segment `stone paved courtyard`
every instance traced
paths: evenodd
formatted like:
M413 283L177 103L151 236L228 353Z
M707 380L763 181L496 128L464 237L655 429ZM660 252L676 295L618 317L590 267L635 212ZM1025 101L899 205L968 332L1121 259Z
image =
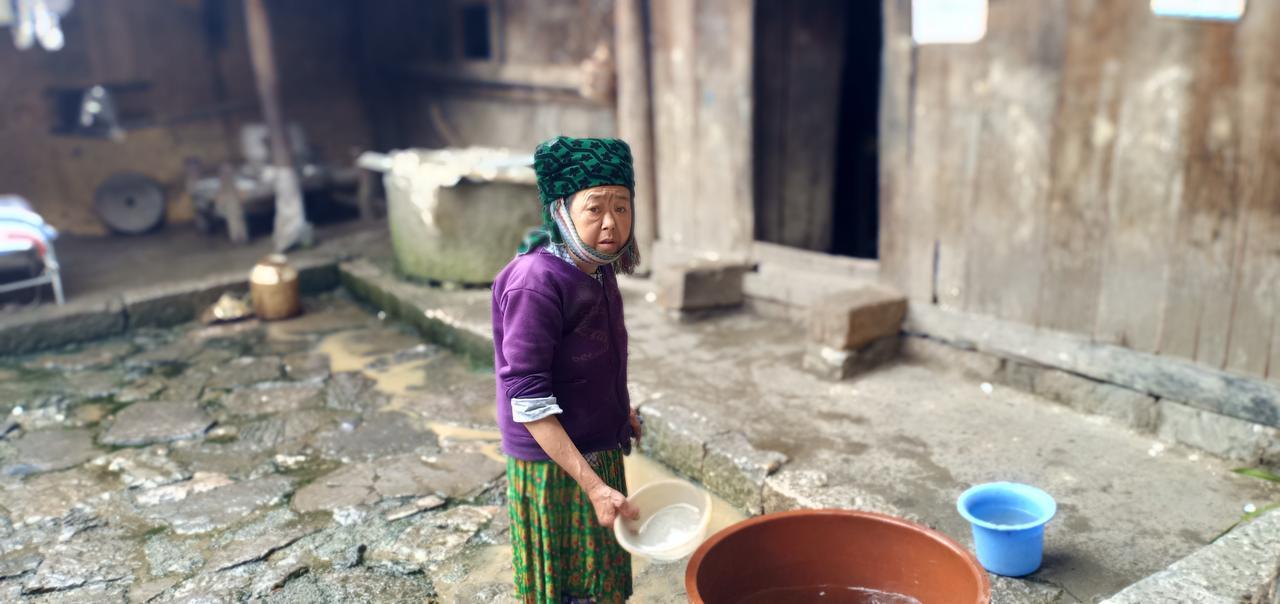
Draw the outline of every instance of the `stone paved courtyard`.
M3 359L0 371L0 567L0 602L216 602L253 600L299 602L503 602L511 599L504 470L491 427L492 376L392 325L387 324L338 294L309 301L309 312L299 319L270 325L257 322L138 331L124 337L58 352ZM682 591L674 569L638 567L651 602Z
M0 359L0 602L510 602L512 595L502 461L492 427L492 373L420 339L411 329L359 306L341 291L308 300L306 315L287 322L133 329L126 335L65 349ZM1159 441L1041 399L909 362L892 363L852 382L830 383L799 371L802 340L789 324L742 312L694 324L668 321L633 287L628 294L633 399L648 419L644 451L753 513L808 507L870 508L925 523L971 545L951 502L966 485L1006 476L1047 487L1059 498L1060 513L1049 533L1044 569L1024 581L993 577L994 602L1040 603L1096 601L1193 553L1241 516L1241 505L1275 501L1276 486L1232 473L1228 462ZM456 301L399 285L410 301L374 296L406 316L442 317L460 334L483 312L483 291L455 291ZM684 603L684 564L653 565L635 560L636 602ZM644 457L631 456L627 469L632 489L668 471ZM712 532L743 517L720 500ZM1266 547L1274 539L1251 539L1248 547Z

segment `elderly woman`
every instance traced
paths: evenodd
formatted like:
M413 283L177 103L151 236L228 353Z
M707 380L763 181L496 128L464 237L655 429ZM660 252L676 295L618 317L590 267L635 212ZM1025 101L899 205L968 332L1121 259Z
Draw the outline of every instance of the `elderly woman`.
M620 516L635 517L637 512L627 500L622 456L641 435L641 420L630 406L627 388L627 338L616 272L630 273L639 260L632 234L634 181L629 146L621 140L557 138L539 144L534 157L544 224L523 241L515 258L498 275L493 286L492 309L497 390L497 417L508 462L508 494L516 589L524 602L622 602L632 594L631 559L615 540L609 527Z

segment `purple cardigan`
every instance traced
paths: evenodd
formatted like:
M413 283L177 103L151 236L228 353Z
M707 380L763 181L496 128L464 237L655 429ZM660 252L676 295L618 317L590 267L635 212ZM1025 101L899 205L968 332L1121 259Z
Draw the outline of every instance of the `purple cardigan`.
M513 420L511 399L554 396L563 411L557 418L581 453L617 448L631 437L627 385L627 336L620 293L611 267L601 267L602 283L542 248L528 254L516 256L497 276L493 285L492 310L496 379L496 414L505 453L522 460L545 460L549 458L524 425Z

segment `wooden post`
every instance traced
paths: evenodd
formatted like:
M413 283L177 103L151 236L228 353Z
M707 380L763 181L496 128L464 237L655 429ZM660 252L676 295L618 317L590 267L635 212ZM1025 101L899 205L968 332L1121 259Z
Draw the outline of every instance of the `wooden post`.
M275 182L275 201L276 209L273 237L276 250L282 252L297 245L310 243L311 227L306 221L299 182L279 103L277 70L273 54L269 20L262 0L244 0L251 62L264 116L270 135L272 156L277 172Z
M358 179L357 204L361 220L367 222L375 220L374 207L374 193L377 175L374 171L362 168L358 168Z
M647 36L645 24L645 0L618 0L615 5L615 50L617 74L617 110L619 135L630 144L634 161L637 219L633 232L643 260L648 260L641 271L647 273L652 261L652 247L657 231L657 222L653 165L653 127L650 94L650 83Z
M244 244L249 242L249 235L244 206L237 187L235 170L229 162L224 162L219 168L219 186L215 203L218 211L226 220L229 238L233 243Z

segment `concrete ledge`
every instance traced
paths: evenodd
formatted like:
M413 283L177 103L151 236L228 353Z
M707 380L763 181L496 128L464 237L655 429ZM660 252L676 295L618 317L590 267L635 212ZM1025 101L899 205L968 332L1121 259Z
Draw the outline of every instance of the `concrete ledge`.
M957 372L970 378L1002 384L1055 401L1082 412L1105 416L1136 431L1153 434L1162 439L1194 447L1215 455L1248 464L1280 465L1280 429L1197 408L1178 401L1159 398L1146 393L1053 368L960 348L926 337L909 336L904 338L902 345L906 358L945 370Z
M1091 342L1088 338L945 309L926 304L911 304L903 330L909 334L929 337L954 345L1002 357L1059 369L1099 381L1113 384L1157 397L1175 400L1197 408L1267 426L1280 427L1280 385L1212 369L1189 361L1140 352L1118 346Z
M780 452L759 450L752 446L742 434L734 432L715 437L707 444L703 467L703 483L711 490L750 515L763 514L763 489L766 479L787 461L787 457Z
M956 373L975 380L994 381L1000 374L1004 364L1001 358L955 344L949 344L932 338L903 336L901 344L901 351L904 358Z
M195 320L204 309L216 302L224 292L242 294L248 291L247 273L225 273L194 281L166 284L124 293L123 302L131 327L167 327Z
M168 284L125 293L123 300L130 327L167 327L195 320L225 292L244 293L248 291L248 270L240 271L229 271L201 279ZM290 262L299 271L299 288L302 295L316 294L333 289L339 284L335 259L329 258L299 258Z
M1272 604L1280 600L1277 593L1277 577L1280 572L1280 508L1235 528L1228 534L1165 569L1130 586L1104 602L1112 604L1144 604L1154 602L1186 602Z
M123 333L126 327L126 318L123 305L119 300L112 299L105 301L87 301L75 302L62 306L49 306L12 314L0 315L0 355L18 355L84 341L104 338Z
M764 512L770 513L800 509L816 509L831 508L848 509L880 513L898 517L924 525L920 516L903 512L883 497L848 483L830 484L827 473L819 470L784 469L765 480L764 493Z
M707 418L683 406L665 401L651 401L638 406L645 418L645 435L641 442L643 452L689 478L702 482L709 490L748 514L755 515L764 512L763 497L766 479L787 461L787 457L779 452L757 449L740 433L716 429Z
M651 457L664 463L684 476L701 482L704 476L703 467L709 441L725 432L715 429L707 418L682 406L663 401L651 401L638 406L645 419L645 433L641 442L642 450Z
M1156 433L1160 438L1189 445L1222 457L1240 461L1250 465L1280 466L1280 430L1195 408L1172 401L1162 400L1157 404Z
M1157 399L1141 392L1093 380L1058 370L1034 368L1013 362L1007 362L1005 368L1005 383L1023 381L1018 379L1010 380L1019 372L1029 373L1031 392L1084 412L1108 416L1131 428L1145 432L1153 432L1158 424Z
M492 332L490 317L491 294L489 289L448 289L404 281L395 275L388 262L381 264L369 259L357 259L341 263L338 268L341 283L360 299L386 312L388 316L414 326L425 339L441 345L467 358L477 366L492 367L494 359Z
M0 355L21 354L109 337L137 327L169 327L194 320L226 291L241 293L248 291L248 271L230 271L199 279L171 283L125 292L122 296L101 301L79 301L60 307L41 307L30 311L0 316ZM310 258L302 257L290 261L299 272L299 287L301 295L311 295L331 290L339 285L337 262L333 257L320 256Z

